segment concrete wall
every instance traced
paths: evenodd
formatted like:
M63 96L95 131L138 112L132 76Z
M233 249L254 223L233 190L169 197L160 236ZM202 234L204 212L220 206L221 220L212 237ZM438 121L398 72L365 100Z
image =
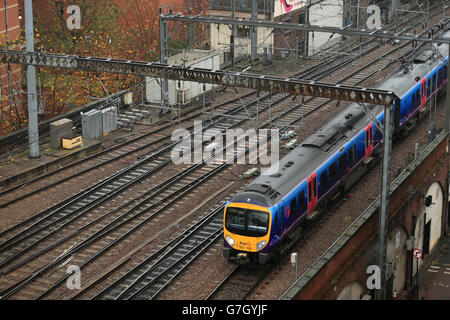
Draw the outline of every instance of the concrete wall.
M309 14L310 23L313 25L323 26L342 27L343 23L343 0L326 0L310 7ZM334 45L340 41L341 37L340 35L334 35L330 40L330 33L317 32L313 33L309 32L309 55L313 55L319 51Z
M220 64L222 65L227 62L230 50L230 42L231 30L228 25L223 25L211 24L211 49L220 52ZM263 47L269 47L269 45L273 45L273 34L271 34L271 29L265 28L257 28L258 48L258 54L262 54L264 50ZM245 56L249 56L251 52L251 42L249 37L238 37L236 34L235 39L235 53L236 57Z
M179 54L169 57L168 64L175 65L183 65L183 60L186 67L199 68L215 70L220 70L219 57L219 53L214 51L192 50L194 51L187 51L186 54ZM146 77L146 100L151 103L161 103L161 88L158 82L161 80L149 77ZM180 84L180 89L185 89L189 98L188 100L196 97L199 95L203 94L203 84L195 82L183 81ZM173 105L177 104L177 99L178 81L169 80L169 104ZM210 90L216 86L212 84L205 84L206 91Z

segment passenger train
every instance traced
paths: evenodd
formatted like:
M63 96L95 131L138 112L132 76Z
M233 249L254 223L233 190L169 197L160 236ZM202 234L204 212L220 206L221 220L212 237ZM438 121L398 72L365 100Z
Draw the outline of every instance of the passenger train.
M325 210L330 203L346 191L366 172L373 162L374 152L382 143L382 134L375 124L374 117L370 118L357 103L352 103L346 109L279 161L278 171L270 175L261 175L226 203L223 221L224 226L223 231L224 238L223 253L224 257L239 263L251 262L265 264L273 257L279 256L287 240L295 239L300 235L302 226L321 210ZM448 45L434 45L436 50L427 46L409 63L402 65L377 87L394 92L398 98L394 103L393 122L395 135L402 133L412 127L426 108L429 102L447 82L447 67L443 60L448 61ZM384 107L380 105L366 105L366 109L382 123L384 118ZM450 30L443 35L450 36Z

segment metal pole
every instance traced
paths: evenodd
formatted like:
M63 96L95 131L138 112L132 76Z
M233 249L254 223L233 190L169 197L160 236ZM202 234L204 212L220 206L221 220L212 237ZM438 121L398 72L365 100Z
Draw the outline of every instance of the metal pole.
M305 58L309 56L309 32L307 31L305 31L305 35L304 50L304 56ZM310 24L310 18L309 14L310 14L309 6L306 7L305 19L305 23L308 27Z
M356 28L359 28L360 12L360 0L358 0L357 5L357 15Z
M32 65L28 65L27 70L28 114L29 125L28 126L29 141L30 151L29 156L32 158L40 157L38 123L37 105L36 82L36 78L35 67ZM25 20L26 42L26 52L34 52L34 32L33 21L32 0L25 0Z
M254 61L258 59L257 48L257 28L252 26L251 31L251 61ZM258 15L258 1L256 0L252 0L252 5L251 18L254 22L258 20L257 13Z
M235 69L235 42L234 44L235 32L236 28L233 24L233 26L231 26L230 46L230 50L231 66L231 70L234 71ZM235 17L235 0L232 0L232 18L234 21Z
M382 175L382 184L380 208L378 238L378 265L381 271L381 288L376 290L375 297L378 300L383 300L385 297L385 278L386 274L385 270L386 264L385 258L386 252L386 226L388 214L389 180L390 155L391 153L391 122L393 106L386 105L384 109L383 143L383 152Z
M446 107L446 128L447 132L450 132L450 62L450 58L448 63L447 61L447 88ZM448 44L448 52L450 55L450 44Z
M8 99L8 104L9 114L10 120L12 115L11 108L11 97L12 93L11 76L11 70L10 63L8 63L7 66L8 90L9 88ZM4 0L5 10L5 27L6 43L8 51L10 49L9 44L9 33L8 12L8 7L7 0ZM0 122L2 118L2 110L1 110L0 111ZM1 108L1 106L0 105L0 110Z
M161 63L166 64L168 63L168 36L167 21L160 19L160 59ZM168 98L169 94L168 93L168 79L164 77L161 81L161 93L162 107L161 111L164 115L167 112L169 103Z

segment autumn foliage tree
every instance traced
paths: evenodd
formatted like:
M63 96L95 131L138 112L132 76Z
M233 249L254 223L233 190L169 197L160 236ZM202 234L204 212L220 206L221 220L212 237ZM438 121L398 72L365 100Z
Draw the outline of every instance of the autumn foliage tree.
M159 61L159 1L148 0L33 0L36 51L87 56L108 57L122 59L149 61ZM44 111L40 116L40 120L49 119L68 110L73 106L79 106L92 101L88 97L103 97L123 89L136 88L142 83L143 78L134 76L102 73L96 74L78 71L44 68L37 68L37 76L39 103ZM81 28L72 30L68 29L67 22L69 15L67 8L71 5L77 5L81 10ZM171 43L181 48L187 45L184 41L183 27L171 34ZM26 92L26 79L23 79L22 84ZM21 126L25 125L27 117L23 117ZM175 30L175 24L171 24L169 30Z
M37 51L41 51L88 56L121 57L119 42L125 40L117 22L119 17L119 10L117 6L111 5L111 1L102 0L96 1L81 0L61 1L39 0L32 2L35 9L35 19ZM40 68L39 73L39 81L42 88L42 94L41 99L45 106L45 114L41 118L49 118L66 111L69 107L74 105L78 106L89 102L88 96L101 97L105 95L127 87L131 81L128 77L109 74L89 74L85 72ZM70 30L67 26L68 15L66 11L69 5L78 5L81 10L81 29Z
M36 51L89 56L108 57L149 61L153 61L159 58L159 7L151 0L138 0L132 1L114 0L67 0L63 1L43 0L33 0ZM103 97L123 89L134 88L143 78L124 75L100 73L96 74L78 71L43 68L38 68L37 73L39 104L45 107L44 113L40 116L40 120L48 119L66 111L73 106L79 106L92 101L88 97ZM67 9L69 5L78 5L81 10L81 28L72 30L67 27L67 20L69 16ZM20 118L22 126L26 124L27 116ZM26 90L26 79L23 79L24 90ZM10 125L9 131L17 129Z

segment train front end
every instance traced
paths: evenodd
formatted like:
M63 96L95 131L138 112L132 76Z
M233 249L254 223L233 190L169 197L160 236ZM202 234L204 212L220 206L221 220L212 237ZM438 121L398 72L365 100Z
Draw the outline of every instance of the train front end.
M269 260L270 256L268 249L268 245L270 237L271 218L271 211L265 207L253 204L243 203L236 203L232 202L227 204L224 211L224 240L223 253L224 257L231 261L241 264L253 263L264 264Z

